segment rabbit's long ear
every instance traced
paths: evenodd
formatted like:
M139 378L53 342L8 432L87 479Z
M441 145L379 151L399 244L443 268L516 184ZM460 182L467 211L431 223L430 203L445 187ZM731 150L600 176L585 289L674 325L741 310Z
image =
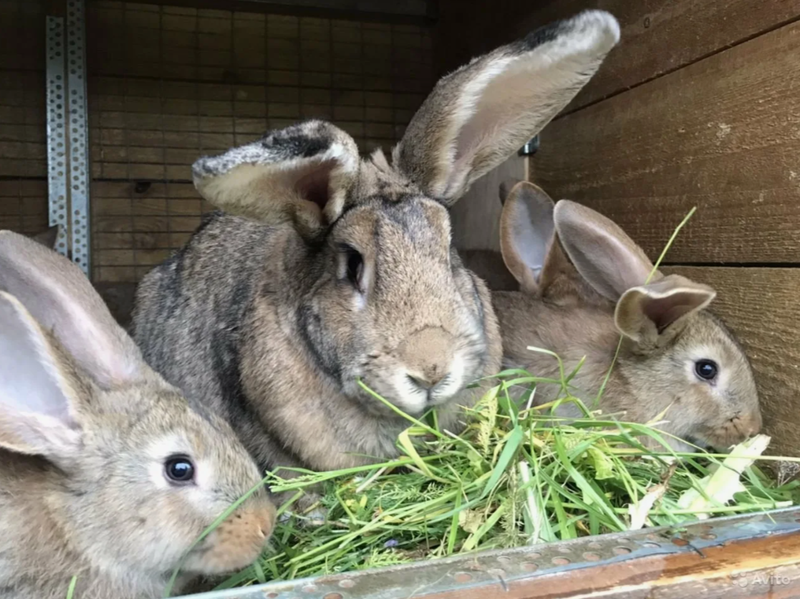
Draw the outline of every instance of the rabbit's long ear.
M519 283L523 291L536 294L539 290L539 282L548 253L556 242L553 215L554 202L543 190L529 182L523 181L509 188L509 182L501 185L501 197L503 205L500 221L500 242L502 256L507 268Z
M349 135L329 123L318 121L308 121L303 123L272 132L259 141L235 148L219 156L201 158L193 164L193 177L196 188L209 202L231 214L244 216L270 224L292 220L301 233L313 236L322 231L340 215L346 195L356 179L360 162L357 146Z
M692 315L706 308L715 297L716 293L712 288L678 275L669 275L655 282L630 289L624 293L618 302L615 311L615 324L620 332L637 343L641 349L652 349L661 346L682 330Z
M556 205L554 212L554 220L557 233L565 251L580 274L598 293L615 302L629 289L646 284L653 269L653 265L638 245L615 223L606 217L589 208L568 200L561 200ZM663 276L657 271L652 278L654 282Z
M707 307L716 295L713 289L678 275L665 276L657 270L649 280L653 265L638 245L614 222L587 207L562 199L556 205L554 212L555 226L565 250L580 274L597 292L616 303L615 322L620 332L637 343L644 349L651 349L661 345L680 331L690 316Z
M393 161L396 167L430 196L449 206L463 195L474 181L509 157L544 127L577 93L590 79L619 38L619 25L613 16L603 11L589 10L567 20L556 22L533 32L524 38L481 57L441 79L410 123L402 140L394 150Z
M75 455L79 449L81 428L79 422L79 403L88 393L71 370L62 353L19 301L8 293L0 292L0 405L0 447L21 453L43 455L52 458L67 458Z
M99 386L106 389L140 380L152 375L135 344L113 318L100 297L80 269L66 258L28 238L8 231L1 231L0 236L0 289L16 297L42 328L54 336L76 364Z
M41 244L50 249L55 249L56 244L60 231L60 225L55 225L32 237L36 241Z

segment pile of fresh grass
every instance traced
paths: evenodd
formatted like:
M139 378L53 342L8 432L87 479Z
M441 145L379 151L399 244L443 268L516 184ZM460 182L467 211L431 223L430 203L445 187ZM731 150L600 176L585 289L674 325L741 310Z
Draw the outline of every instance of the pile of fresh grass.
M275 492L295 491L297 498L312 487L322 491L321 507L328 511L324 523L312 522L310 517L292 512L292 503L283 506L270 549L255 565L225 581L219 588L343 572L492 549L507 548L659 525L678 525L705 517L764 511L800 502L800 482L779 485L752 463L766 447L769 438L761 435L737 447L731 455L673 453L657 422L646 425L618 421L610 415L590 410L570 393L570 374L558 381L541 379L516 370L502 374L502 383L489 391L471 412L471 425L459 436L439 429L433 416L427 423L408 417L410 426L397 441L402 456L390 461L336 472L306 473L286 479L274 475L269 482ZM557 402L541 406L529 405L537 384L560 384L562 391ZM564 422L551 414L562 402L575 402L585 416ZM522 402L513 400L525 388Z

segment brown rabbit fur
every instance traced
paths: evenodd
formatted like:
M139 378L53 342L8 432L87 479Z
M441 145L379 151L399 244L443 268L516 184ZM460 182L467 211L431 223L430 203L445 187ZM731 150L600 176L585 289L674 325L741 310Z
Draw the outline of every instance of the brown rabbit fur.
M186 555L176 591L197 578L241 569L258 557L270 534L276 514L254 462L227 423L215 415L191 409L185 398L145 364L138 349L112 318L77 265L30 239L4 230L0 235L0 411L0 599L62 599L73 576L77 576L76 599L154 599L163 597L170 576ZM255 487L254 491L230 517L193 549L193 543L230 505ZM177 480L168 473L174 462L190 466L191 479Z
M605 413L634 422L647 422L666 411L661 430L695 444L723 450L758 432L762 423L757 393L749 361L740 346L718 318L705 310L716 294L712 289L675 274L666 276L658 272L647 282L653 266L641 249L613 222L590 209L564 199L555 205L545 192L531 183L521 182L510 190L500 189L504 202L500 229L503 260L520 284L521 292L494 292L493 300L503 334L505 367L522 367L539 376L558 378L558 365L552 357L526 349L531 346L557 352L570 372L584 356L586 360L572 384L590 409L609 368L622 335L622 346L598 407ZM705 360L713 361L717 373L706 381L695 369ZM554 399L556 386L537 388L535 399L540 404ZM673 448L690 451L692 447L677 439L669 439ZM575 405L564 414L575 416Z
M405 137L394 150L392 165L379 150L366 160L360 159L354 140L329 123L311 121L271 133L259 141L194 163L194 184L207 200L227 212L210 215L183 249L144 278L138 291L133 332L149 363L190 396L228 418L262 467L299 466L320 470L350 467L369 458L396 455L396 436L409 423L359 387L358 378L398 408L417 416L437 406L441 425L453 431L461 425L461 406L474 403L477 393L464 387L473 380L500 370L502 344L486 285L463 266L450 244L449 207L463 195L473 181L508 157L552 118L590 78L618 39L618 26L611 14L590 10L570 20L558 22L476 60L442 79L409 125Z

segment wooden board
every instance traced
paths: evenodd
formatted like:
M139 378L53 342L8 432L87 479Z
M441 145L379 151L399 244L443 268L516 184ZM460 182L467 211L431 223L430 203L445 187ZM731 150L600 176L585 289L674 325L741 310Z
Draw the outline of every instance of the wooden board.
M470 589L424 595L428 599L648 599L673 599L677 597L705 597L721 599L738 599L764 597L775 599L796 598L800 592L800 535L785 535L777 539L773 538L745 541L676 556L644 558L545 576L503 584L477 586ZM410 597L422 597L413 593Z
M488 250L499 251L499 218L502 206L499 199L499 184L508 179L522 180L526 178L526 159L518 156L515 155L474 183L468 193L458 201L451 210L452 241L457 250Z
M699 210L672 248L667 261L679 263L800 263L800 96L796 87L800 77L800 22L766 34L642 86L554 121L542 132L541 147L531 164L532 178L556 199L565 197L581 201L613 218L652 255L660 252L676 226L693 205Z
M519 285L506 267L500 252L490 250L473 249L469 250L460 250L459 254L465 266L484 280L491 291L514 291L519 289Z
M304 15L265 14L256 6L242 2L215 10L195 4L92 2L87 5L87 37L89 60L89 111L92 171L94 282L114 284L135 282L169 250L180 246L199 223L200 214L207 210L191 184L191 165L200 155L217 153L258 138L268 129L284 127L306 118L328 118L353 136L363 151L394 145L432 85L431 25L370 22ZM31 121L27 88L35 84L44 89L42 76L35 79L17 77L8 91L0 90L0 176L9 171L43 169L42 140L24 138L17 124ZM136 183L151 182L151 188L138 192ZM18 128L4 135L4 123ZM8 160L26 158L22 166ZM33 106L44 119L44 108ZM183 188L188 194L174 195Z
M694 280L708 284L717 289L718 295L712 305L712 310L721 317L742 343L753 365L765 422L765 432L774 437L769 452L775 455L800 455L800 351L797 310L800 293L800 268L784 268L676 267L663 269L667 272L677 272Z
M460 17L463 9L461 0L440 0L440 18L437 45L442 70L450 70L475 55L507 42L553 20L568 17L588 8L598 8L610 11L621 23L622 42L609 56L599 73L566 110L571 111L692 63L704 57L794 20L800 12L800 0L773 0L769 1L729 0L722 2L687 0L562 0L531 3L525 0L482 0L483 9L474 8L466 18Z

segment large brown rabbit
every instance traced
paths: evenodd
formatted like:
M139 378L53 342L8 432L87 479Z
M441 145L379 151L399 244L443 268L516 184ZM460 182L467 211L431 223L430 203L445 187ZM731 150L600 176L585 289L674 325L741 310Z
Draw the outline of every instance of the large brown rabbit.
M658 272L646 283L653 266L644 253L615 223L590 209L565 199L555 204L541 189L526 181L514 185L504 202L500 230L503 260L520 285L521 292L494 292L493 301L503 334L505 367L524 368L538 376L557 378L558 367L555 358L526 349L532 346L556 352L571 371L585 355L586 360L572 384L591 409L622 337L620 352L599 406L604 412L633 422L647 422L667 410L662 430L693 443L724 450L758 432L762 422L755 383L747 356L721 321L705 309L716 295L713 289L675 274L665 276ZM554 399L555 386L542 386L535 391L538 404ZM670 442L676 449L692 450L676 438Z
M474 61L442 79L415 116L389 162L380 151L363 161L352 138L328 122L312 121L270 133L261 140L194 163L194 185L207 200L225 211L208 217L184 248L144 278L138 291L133 333L148 362L171 382L230 421L263 467L300 466L321 470L343 468L364 462L367 456L394 456L396 436L408 423L358 386L359 379L400 409L417 417L437 405L441 425L452 430L459 426L460 407L476 400L464 387L475 378L496 373L501 365L501 339L485 284L464 267L450 244L449 207L465 193L473 181L507 158L554 117L590 78L619 38L618 23L608 12L589 11L549 26Z
M225 420L190 408L185 398L145 364L138 349L113 319L79 268L63 257L28 238L4 230L0 236L0 599L63 599L73 576L77 576L76 599L161 599L173 570L187 557L177 587L178 591L194 578L241 569L258 557L270 534L275 514L255 464ZM229 519L192 549L193 543L220 514L255 486L256 490Z

